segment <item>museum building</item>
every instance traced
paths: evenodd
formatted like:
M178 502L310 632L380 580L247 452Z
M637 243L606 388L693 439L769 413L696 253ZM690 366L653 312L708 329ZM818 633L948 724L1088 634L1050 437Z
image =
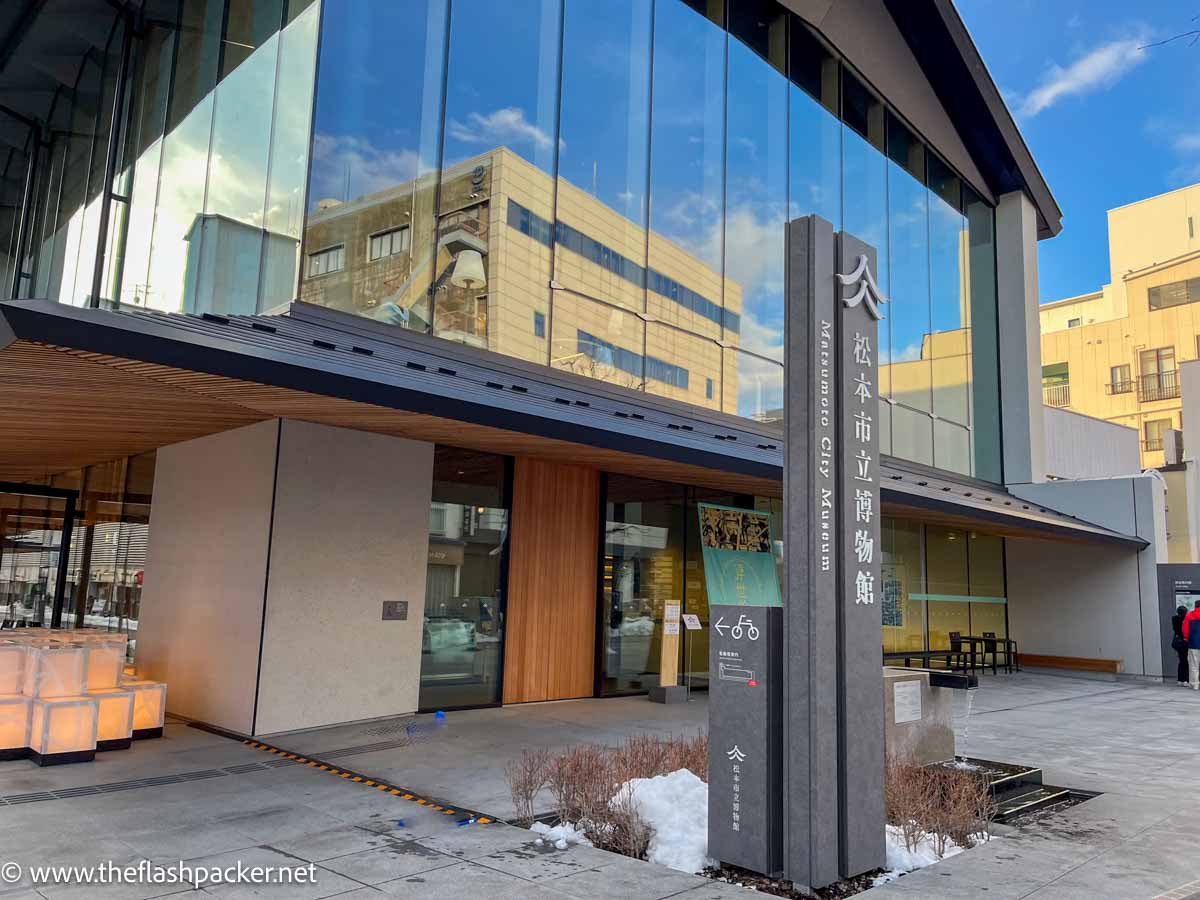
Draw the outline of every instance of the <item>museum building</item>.
M882 458L879 612L883 651L948 648L952 633L1012 638L1028 662L1161 677L1153 524L1163 501L1150 479L1063 483L1045 480L1036 242L1059 233L1062 215L951 0L23 0L0 10L0 298L0 598L5 622L124 630L139 674L169 683L168 711L248 736L427 710L647 692L663 685L707 686L709 618L696 504L713 503L770 513L777 560L786 560L783 499L787 436L788 222L814 214L874 248L876 281L888 299L879 328L875 426ZM1086 631L1080 609L1127 604L1142 624L1130 634Z

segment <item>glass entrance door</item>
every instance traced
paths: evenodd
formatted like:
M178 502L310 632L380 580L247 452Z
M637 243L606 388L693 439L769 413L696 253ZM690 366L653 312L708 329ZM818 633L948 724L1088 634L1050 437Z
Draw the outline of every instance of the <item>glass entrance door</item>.
M440 446L435 447L434 475L429 524L429 540L419 705L424 710L500 704L504 630L503 585L509 511L507 462L504 457Z
M53 623L56 598L66 591L62 552L63 545L70 543L69 530L74 506L66 496L48 496L39 492L49 490L35 485L0 483L0 624L4 629L49 626Z

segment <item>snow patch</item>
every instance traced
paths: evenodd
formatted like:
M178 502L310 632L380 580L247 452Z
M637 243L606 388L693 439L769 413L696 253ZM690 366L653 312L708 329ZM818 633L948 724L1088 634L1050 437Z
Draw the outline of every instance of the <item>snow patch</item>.
M964 848L952 840L948 840L942 857L937 856L934 836L924 832L920 834L914 849L910 851L905 844L903 832L900 826L886 825L886 865L889 870L873 879L873 886L877 886L894 880L905 874L933 864L963 852ZM977 843L987 841L987 835L981 834L973 837Z
M707 855L708 785L689 770L681 769L671 773L644 779L632 779L621 787L618 797L628 792L640 817L653 831L647 854L648 861L688 873L698 873L713 862Z
M565 850L571 845L592 846L591 842L586 836L583 830L579 829L572 823L565 823L553 826L540 822L536 822L530 827L530 831L538 835L535 842L539 847L549 843L559 850Z

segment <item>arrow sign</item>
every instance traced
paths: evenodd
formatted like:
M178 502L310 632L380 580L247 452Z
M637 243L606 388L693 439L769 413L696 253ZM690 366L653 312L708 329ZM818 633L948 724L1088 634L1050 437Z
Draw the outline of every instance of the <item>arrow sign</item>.
M718 618L717 622L713 624L712 628L724 637L724 631L729 629L730 626L726 625L722 625L723 620L723 616Z

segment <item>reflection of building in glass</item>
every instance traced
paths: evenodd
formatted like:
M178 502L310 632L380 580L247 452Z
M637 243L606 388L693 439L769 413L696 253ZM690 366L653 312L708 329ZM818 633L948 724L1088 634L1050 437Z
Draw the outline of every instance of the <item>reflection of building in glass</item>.
M251 314L258 311L259 297L286 297L293 289L298 239L284 234L278 234L217 214L197 215L186 235L187 250L181 311L189 313Z
M751 367L723 366L723 348L737 348L741 313L741 288L688 252L652 232L648 237L661 247L661 270L644 267L611 246L615 232L634 245L645 243L648 235L608 206L562 179L557 180L558 223L553 224L536 210L551 207L556 181L507 148L498 148L449 168L442 175L436 245L413 227L413 211L433 188L432 179L419 179L345 202L317 197L305 229L305 263L300 299L361 315L624 386L732 413L738 412L739 377L749 382L764 403L778 388L777 364L762 359L763 373ZM553 253L555 270L573 286L570 292L544 278ZM704 294L723 298L722 305Z

